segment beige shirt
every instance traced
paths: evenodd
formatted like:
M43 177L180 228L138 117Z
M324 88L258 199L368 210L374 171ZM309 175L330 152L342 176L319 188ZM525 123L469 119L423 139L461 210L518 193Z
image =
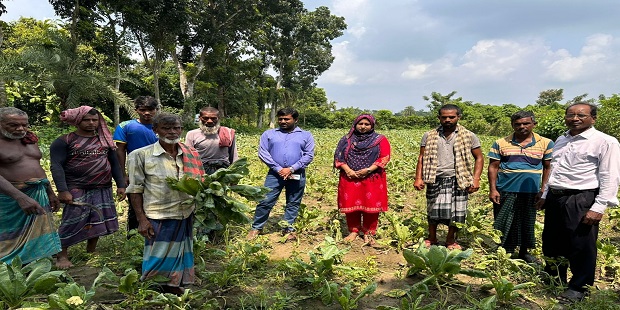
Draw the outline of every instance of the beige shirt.
M166 177L171 177L179 180L183 175L182 149L178 149L178 153L176 158L172 158L161 146L159 141L151 145L135 150L129 154L127 164L130 183L125 193L142 194L143 198L143 208L146 216L151 219L184 219L190 216L196 206L192 203L185 203L193 197L177 190L171 189L166 182Z

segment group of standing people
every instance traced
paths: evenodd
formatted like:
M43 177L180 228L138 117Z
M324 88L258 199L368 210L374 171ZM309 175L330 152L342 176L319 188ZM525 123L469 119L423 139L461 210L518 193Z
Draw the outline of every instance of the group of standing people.
M88 106L62 111L60 120L76 127L75 131L55 139L50 148L51 170L58 195L53 191L39 162L42 156L37 144L38 138L28 130L28 116L17 108L0 108L0 202L3 206L0 210L0 259L7 263L18 255L24 263L56 254L58 268L69 268L68 247L86 240L87 252L93 252L100 237L116 232L119 228L111 180L116 183L116 198L129 200L128 230L136 229L145 239L142 279L161 274L169 279L164 290L177 294L194 281L193 246L193 204L187 202L190 196L168 188L166 178L180 179L184 175L198 178L226 167L238 159L235 130L220 125L219 110L207 106L199 112L199 128L186 133L185 144L181 142L182 124L179 116L160 112L153 97L140 97L134 101L138 118L118 124L112 137L100 112ZM607 206L618 206L617 192L620 181L620 147L616 139L596 130L597 106L580 101L566 108L565 123L569 130L554 142L535 133L536 119L530 111L520 111L511 116L512 134L494 142L488 154L489 199L493 203L494 227L502 232L501 245L511 254L519 248L518 257L530 262L538 261L527 251L535 247L534 225L537 211L544 208L543 253L547 259L545 271L566 284L568 267L573 273L567 289L557 298L570 302L582 299L587 286L593 285L596 264L598 225ZM479 190L484 161L479 137L458 123L462 115L459 106L448 104L441 107L438 114L440 126L425 133L421 141L414 185L415 190L426 189L428 233L424 246L438 245L437 228L440 223L448 226L445 244L448 249L462 249L457 240L458 227L465 223L469 195ZM389 210L386 170L391 154L389 139L375 131L376 121L372 115L362 114L355 119L349 131L336 145L333 167L339 171L338 208L345 215L348 231L345 242L353 242L360 236L366 244L373 245L380 213ZM252 240L261 233L282 190L286 191L283 234L287 241L297 240L294 225L305 189L306 170L314 158L315 141L311 133L298 127L298 111L285 107L277 112L278 128L265 131L260 138L258 155L268 168L264 185L272 190L257 205L248 240ZM54 229L52 213L60 209L61 203L65 205L59 230ZM567 266L553 260L560 256L568 258Z

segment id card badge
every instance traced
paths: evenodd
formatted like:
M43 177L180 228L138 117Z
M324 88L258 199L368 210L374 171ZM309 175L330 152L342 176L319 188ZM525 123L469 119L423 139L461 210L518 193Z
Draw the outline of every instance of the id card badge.
M299 180L301 179L301 175L299 174L291 174L289 178L289 179L294 180Z

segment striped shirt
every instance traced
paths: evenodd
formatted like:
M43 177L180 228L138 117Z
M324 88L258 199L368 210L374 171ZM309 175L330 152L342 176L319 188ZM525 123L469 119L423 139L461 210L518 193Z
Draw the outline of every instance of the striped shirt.
M543 167L543 161L551 160L554 142L535 133L533 133L532 141L524 147L514 140L514 134L501 139L496 140L489 151L488 156L491 160L499 160L500 164L497 179L497 191L525 193L535 193L539 192Z

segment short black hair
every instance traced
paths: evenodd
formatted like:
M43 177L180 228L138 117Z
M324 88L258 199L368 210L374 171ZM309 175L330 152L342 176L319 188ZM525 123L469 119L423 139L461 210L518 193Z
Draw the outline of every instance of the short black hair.
M143 107L149 109L158 109L159 105L157 101L154 97L150 96L138 96L134 101L134 107L136 110Z
M438 114L439 115L440 115L442 110L455 110L457 114L457 116L461 116L462 115L462 111L461 108L456 105L452 104L445 104L439 109Z
M285 107L277 111L276 115L279 116L291 115L293 118L293 119L297 120L299 116L299 115L298 111L293 108L289 107Z
M590 107L591 108L590 115L593 117L591 118L596 118L597 116L597 114L598 106L592 103L584 101L579 101L581 102L576 102L571 104L566 108L565 113L566 114L571 107L578 105L586 105Z
M99 113L99 111L97 109L93 108L87 112L87 114L92 115L98 115Z
M531 118L532 122L537 125L537 121L535 119L534 113L530 111L522 110L515 112L511 117L511 124L512 124L517 120L523 118Z

